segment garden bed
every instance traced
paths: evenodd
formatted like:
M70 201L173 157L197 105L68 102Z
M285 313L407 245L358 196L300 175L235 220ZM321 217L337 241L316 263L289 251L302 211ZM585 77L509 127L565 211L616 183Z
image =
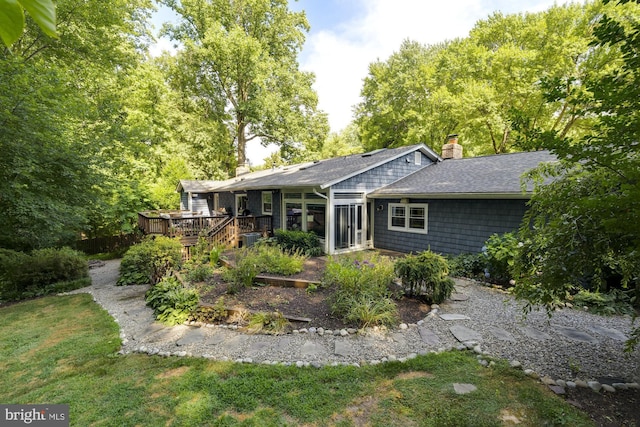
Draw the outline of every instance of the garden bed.
M232 286L223 280L221 273L216 273L212 278L208 280L206 289L201 292L201 303L208 305L214 305L220 296L224 298L224 304L227 308L242 309L254 312L258 311L267 312L280 311L284 316L299 318L309 318L309 322L291 321L293 329L316 327L321 327L334 330L344 328L356 327L359 325L346 323L341 319L332 314L329 301L334 291L333 287L313 286L306 289L292 286L255 285L251 287L246 287L233 294L228 293ZM326 261L325 257L312 257L305 261L303 271L291 276L268 276L280 279L314 283L321 283ZM408 323L415 323L424 318L430 309L428 305L418 299L402 298L396 301L401 322Z

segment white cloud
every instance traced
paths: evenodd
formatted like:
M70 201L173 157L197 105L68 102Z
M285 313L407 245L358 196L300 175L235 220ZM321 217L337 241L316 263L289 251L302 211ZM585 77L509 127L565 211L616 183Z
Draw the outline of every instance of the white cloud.
M393 52L398 50L403 40L408 39L431 44L466 36L477 21L486 18L495 10L501 10L505 13L543 10L553 5L553 0L535 0L526 2L517 2L502 0L451 0L439 2L420 0L358 0L361 5L361 14L329 30L314 32L313 27L308 38L300 61L302 69L315 72L316 80L314 87L319 95L319 107L328 113L332 131L341 131L353 118L352 107L359 102L363 79L367 76L369 64L379 59L386 60Z

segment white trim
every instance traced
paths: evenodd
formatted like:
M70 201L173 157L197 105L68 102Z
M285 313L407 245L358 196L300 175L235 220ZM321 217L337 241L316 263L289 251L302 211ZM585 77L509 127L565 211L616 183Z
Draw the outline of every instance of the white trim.
M239 200L242 198L243 198L247 199L247 203L248 203L248 194L246 193L236 193L235 196L235 202L234 215L236 216L240 216L239 210L240 204Z
M273 195L272 191L262 191L261 194L261 209L262 215L272 215L273 213ZM271 197L269 198L271 199L267 202L270 204L270 210L266 210L265 207L265 196Z
M422 203L389 203L387 206L388 213L387 218L388 218L387 229L390 231L406 232L420 234L428 234L428 204ZM424 228L414 228L410 227L411 213L411 209L424 209ZM403 215L404 221L404 226L394 226L392 223L394 208L399 208L401 207L405 210ZM416 217L414 218L420 219L420 217ZM396 218L400 218L398 215Z

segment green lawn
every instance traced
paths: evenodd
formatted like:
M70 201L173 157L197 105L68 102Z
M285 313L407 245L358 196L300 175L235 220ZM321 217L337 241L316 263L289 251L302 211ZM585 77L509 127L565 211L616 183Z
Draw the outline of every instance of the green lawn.
M479 426L510 425L504 421L516 416L523 426L556 425L592 425L587 417L531 379L501 363L491 369L480 366L473 354L460 352L423 356L405 363L391 363L360 368L348 367L305 368L252 365L216 362L195 358L166 358L143 355L117 356L120 343L117 324L87 294L61 297L49 297L17 304L0 310L0 403L69 403L72 426L155 426L166 425L203 426L362 425L385 426ZM465 395L456 395L453 390L453 382L475 384L479 391Z

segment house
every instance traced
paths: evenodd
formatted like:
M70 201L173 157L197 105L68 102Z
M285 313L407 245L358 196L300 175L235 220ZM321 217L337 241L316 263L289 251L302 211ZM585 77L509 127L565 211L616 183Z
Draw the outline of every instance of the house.
M542 162L556 160L549 152L544 151L469 158L462 158L462 147L453 140L443 146L442 157L424 144L387 149L247 173L224 181L180 181L177 189L181 194L181 209L210 220L221 217L244 221L243 232L279 229L313 231L320 237L326 253L333 254L370 248L386 249L403 252L416 252L428 249L442 253L478 252L491 234L512 231L520 225L530 193L521 190L520 175ZM222 222L216 222L215 229L221 229Z

